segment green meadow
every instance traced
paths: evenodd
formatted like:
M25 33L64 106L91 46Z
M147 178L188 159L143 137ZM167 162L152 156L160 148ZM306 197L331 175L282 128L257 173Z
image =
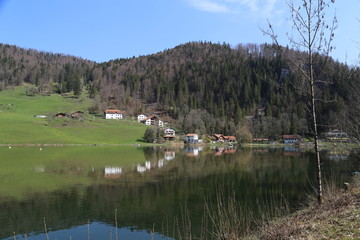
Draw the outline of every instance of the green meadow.
M92 104L92 100L84 96L76 98L73 96L62 96L58 94L53 94L49 96L41 95L31 96L27 96L25 92L27 86L16 87L12 90L0 91L0 144L133 144L142 141L146 126L133 120L106 120L99 116L87 114L87 110ZM71 113L76 111L83 111L85 114L85 120L71 119L68 118L58 119L53 116L57 113ZM50 116L47 118L38 118L33 116L41 115Z

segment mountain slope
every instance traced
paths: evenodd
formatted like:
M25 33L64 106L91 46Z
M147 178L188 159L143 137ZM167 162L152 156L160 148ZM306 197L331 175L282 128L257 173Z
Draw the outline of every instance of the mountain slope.
M55 54L43 53L32 50L25 50L12 46L1 45L0 85L3 89L8 86L19 85L23 82L28 82L36 85L35 93L44 91L62 93L74 91L77 96L84 88L95 101L90 111L100 112L109 107L125 109L128 114L146 113L152 115L155 111L172 124L185 132L239 134L244 127L248 129L254 137L267 137L276 138L283 134L297 133L306 134L310 131L304 96L300 95L292 83L299 75L290 72L287 64L281 55L274 54L272 47L267 45L241 45L234 49L225 44L215 44L204 42L191 42L155 54L128 59L118 59L99 64L77 58ZM324 126L341 122L341 114L353 94L347 83L349 76L353 82L359 82L359 73L351 74L352 70L347 66L331 60L326 62L324 70L320 75L322 82L327 82L318 85L318 98L322 100L319 104L320 123ZM255 116L249 125L244 122L245 116ZM324 132L328 127L322 127Z

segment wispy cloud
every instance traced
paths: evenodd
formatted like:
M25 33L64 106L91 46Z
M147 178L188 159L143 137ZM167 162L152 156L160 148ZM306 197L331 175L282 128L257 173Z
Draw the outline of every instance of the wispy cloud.
M189 3L194 7L202 11L218 13L225 13L230 12L230 10L226 4L220 3L223 1L219 1L201 0L188 0Z
M219 13L227 13L242 14L246 13L247 14L251 14L255 18L261 18L265 19L267 18L278 17L281 13L281 6L279 6L280 0L187 0L191 6L199 10L208 12Z

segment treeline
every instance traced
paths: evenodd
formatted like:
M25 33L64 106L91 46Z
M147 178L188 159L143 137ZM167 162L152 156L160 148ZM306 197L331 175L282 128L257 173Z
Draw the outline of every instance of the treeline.
M253 44L239 45L235 49L226 44L214 44L206 42L191 42L156 54L128 59L120 59L98 64L78 58L23 49L7 45L0 45L0 89L28 82L34 84L40 92L46 91L62 93L73 91L78 95L85 89L94 100L93 112L100 112L109 107L122 108L129 114L158 112L175 127L185 132L211 133L221 133L250 139L257 137L277 138L283 134L298 134L305 135L311 132L306 102L306 96L301 94L301 88L293 83L301 76L289 70L287 63L281 55L275 53L270 45L257 45ZM329 59L322 62L318 69L320 78L317 85L320 122L322 131L332 128L346 129L345 121L349 112L348 106L353 100L356 92L352 86L357 86L360 78L358 72L341 63ZM293 54L303 54L294 51Z
M95 66L94 62L88 61L78 58L72 56L42 52L32 49L25 49L10 45L4 44L0 44L0 90L2 90L25 83L33 84L38 93L51 93L56 92L61 93L74 91L79 95L91 72L91 69Z

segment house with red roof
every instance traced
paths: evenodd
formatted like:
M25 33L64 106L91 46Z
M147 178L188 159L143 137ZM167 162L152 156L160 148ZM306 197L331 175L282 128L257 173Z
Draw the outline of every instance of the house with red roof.
M107 119L123 119L123 114L125 113L121 111L116 109L109 109L104 112L104 118Z

